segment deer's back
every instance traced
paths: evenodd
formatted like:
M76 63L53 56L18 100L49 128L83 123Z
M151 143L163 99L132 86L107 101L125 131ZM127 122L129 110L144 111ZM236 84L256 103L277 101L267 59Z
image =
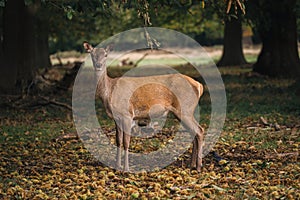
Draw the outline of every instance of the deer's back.
M203 88L201 84L193 79L187 76L179 74L168 74L170 75L165 75L141 77L124 77L113 80L115 81L112 92L112 101L113 109L121 113L127 112L139 118L146 118L151 112L156 115L163 115L168 110L175 111L187 110L187 112L192 112L198 103L199 99L203 92Z

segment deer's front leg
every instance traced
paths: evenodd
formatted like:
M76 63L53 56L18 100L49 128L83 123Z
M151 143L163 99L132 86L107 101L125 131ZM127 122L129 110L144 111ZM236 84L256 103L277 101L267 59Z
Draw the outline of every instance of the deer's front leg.
M131 132L132 119L126 118L123 122L123 138L124 152L125 150L124 157L124 171L127 172L129 171L129 146L130 142Z
M116 163L116 167L117 169L121 169L121 160L122 150L122 146L121 148L123 141L123 132L119 126L117 122L115 122L116 128L116 142L117 148Z

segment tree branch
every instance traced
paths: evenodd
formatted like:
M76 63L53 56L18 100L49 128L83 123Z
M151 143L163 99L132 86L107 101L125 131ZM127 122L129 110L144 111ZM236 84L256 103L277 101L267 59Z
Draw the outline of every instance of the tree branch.
M49 99L49 98L42 96L38 96L41 98L46 101L48 102L46 103L50 103L58 106L64 107L72 111L72 107L69 105L65 103L59 102L53 99Z

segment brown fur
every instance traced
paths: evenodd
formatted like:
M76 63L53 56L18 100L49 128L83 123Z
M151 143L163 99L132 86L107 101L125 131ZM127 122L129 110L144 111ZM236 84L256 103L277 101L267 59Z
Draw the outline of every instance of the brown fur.
M105 58L109 49L102 49L94 48L87 43L83 43L85 48L91 55L98 80L98 87L96 95L102 100L106 111L109 116L114 119L116 126L116 137L117 149L116 167L121 168L121 147L123 144L125 150L124 163L124 171L129 171L128 152L130 139L131 127L134 120L148 118L151 116L166 116L170 110L178 118L189 131L195 134L195 138L193 148L191 168L196 168L199 172L202 165L202 151L204 130L197 122L194 118L194 112L200 98L203 93L203 87L200 83L189 77L181 74L173 74L142 77L133 77L111 78L107 76ZM104 54L99 56L100 49Z

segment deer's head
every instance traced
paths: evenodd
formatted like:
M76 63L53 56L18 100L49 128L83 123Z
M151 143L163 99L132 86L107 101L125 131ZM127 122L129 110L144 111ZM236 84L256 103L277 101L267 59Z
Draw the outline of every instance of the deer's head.
M86 52L90 53L92 60L94 68L96 71L100 71L104 69L105 69L106 65L106 60L107 56L111 49L111 45L109 45L105 48L99 48L95 47L95 48L87 42L84 42L83 45L86 51Z

